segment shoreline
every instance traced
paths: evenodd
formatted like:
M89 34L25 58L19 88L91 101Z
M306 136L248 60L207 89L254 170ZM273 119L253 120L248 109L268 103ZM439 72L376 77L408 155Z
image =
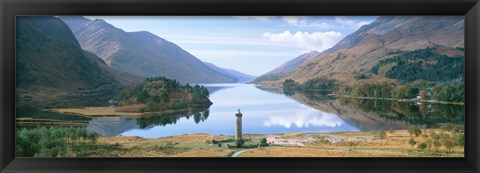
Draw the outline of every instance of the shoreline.
M458 105L464 105L464 102L453 102L434 100L429 100L409 99L404 99L388 98L368 97L359 97L347 95L343 95L332 93L328 94L328 96L347 98L360 99L382 100L386 100L404 102L422 102L435 104L439 104ZM283 87L269 86L267 86L259 84L255 84L255 86L263 89L272 90L283 90ZM324 92L322 91L329 92L326 90L294 90L299 92L308 91L319 91Z
M464 102L452 102L433 100L429 100L411 99L405 99L387 98L368 97L360 97L345 95L343 95L331 93L332 94L328 94L328 96L340 97L345 98L361 99L380 100L386 100L404 102L423 102L435 104L441 104L458 105L464 105Z
M51 112L55 112L65 114L75 115L87 117L91 118L98 117L103 117L110 116L126 118L139 118L154 115L166 115L176 113L186 112L193 111L200 108L204 106L205 105L192 105L187 108L174 110L170 109L162 111L154 112L146 112L142 113L138 112L122 112L116 111L116 107L95 107L73 108L62 108L48 109L44 109L41 111Z
M460 105L464 106L466 104L463 102L453 102L434 100L430 100L410 99L405 99L389 98L369 97L359 97L347 95L343 95L334 93L331 93L327 95L329 96L336 97L348 98L359 99L381 100L386 100L404 102L422 102L436 104L441 104L456 105ZM255 86L263 89L272 90L283 90L283 87L269 86L258 84L254 84ZM321 91L329 92L326 90L300 90L302 91L294 90L298 92L307 91L318 91L323 92Z

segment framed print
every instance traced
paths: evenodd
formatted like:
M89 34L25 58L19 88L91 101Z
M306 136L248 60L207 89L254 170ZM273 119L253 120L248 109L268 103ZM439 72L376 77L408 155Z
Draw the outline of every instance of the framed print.
M1 162L2 172L103 172L117 171L138 172L188 172L207 171L230 172L240 171L273 172L321 171L334 172L368 171L433 172L478 172L478 72L479 10L478 1L390 1L386 2L368 1L274 1L180 1L101 1L6 1L2 2L2 51Z

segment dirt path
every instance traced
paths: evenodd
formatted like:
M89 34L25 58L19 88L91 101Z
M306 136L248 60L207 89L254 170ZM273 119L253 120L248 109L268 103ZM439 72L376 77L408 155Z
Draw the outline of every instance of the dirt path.
M246 151L251 150L253 149L243 149L238 151L237 150L234 154L233 153L231 157L236 157L240 154Z

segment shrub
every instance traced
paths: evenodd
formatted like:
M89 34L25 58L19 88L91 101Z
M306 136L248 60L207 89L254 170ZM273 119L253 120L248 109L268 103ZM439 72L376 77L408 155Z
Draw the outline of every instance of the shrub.
M427 144L428 148L429 151L433 145L433 140L430 138L429 138L424 142Z
M218 144L219 142L219 141L212 139L211 142L213 144Z
M385 131L381 131L380 133L379 131L379 138L382 139L386 139L387 137L387 135Z
M425 142L421 142L423 143L418 144L417 148L421 150L422 151L427 148L427 144Z
M454 143L450 140L446 140L448 141L444 141L443 145L444 145L447 151L447 152L451 152L451 150L454 146Z
M408 131L410 135L411 138L414 134L416 137L419 137L420 136L422 132L421 129L415 126L412 126Z
M461 134L457 136L455 141L455 145L460 147L464 147L465 142L465 138L464 134Z
M412 150L413 148L416 144L417 143L412 137L409 141L409 143L412 147Z
M436 151L438 151L438 147L439 149L442 145L440 141L439 140L435 140L434 138L433 145L435 147Z

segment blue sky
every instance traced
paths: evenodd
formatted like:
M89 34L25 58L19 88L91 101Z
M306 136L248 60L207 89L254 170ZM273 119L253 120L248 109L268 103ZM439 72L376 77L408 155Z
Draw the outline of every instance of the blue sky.
M148 31L178 45L195 56L202 61L214 63L218 66L232 69L252 75L261 75L304 53L315 50L320 52L331 47L347 35L355 31L361 26L372 22L378 17L372 16L127 16L90 16L89 19L102 19L115 26L128 32L137 31Z

